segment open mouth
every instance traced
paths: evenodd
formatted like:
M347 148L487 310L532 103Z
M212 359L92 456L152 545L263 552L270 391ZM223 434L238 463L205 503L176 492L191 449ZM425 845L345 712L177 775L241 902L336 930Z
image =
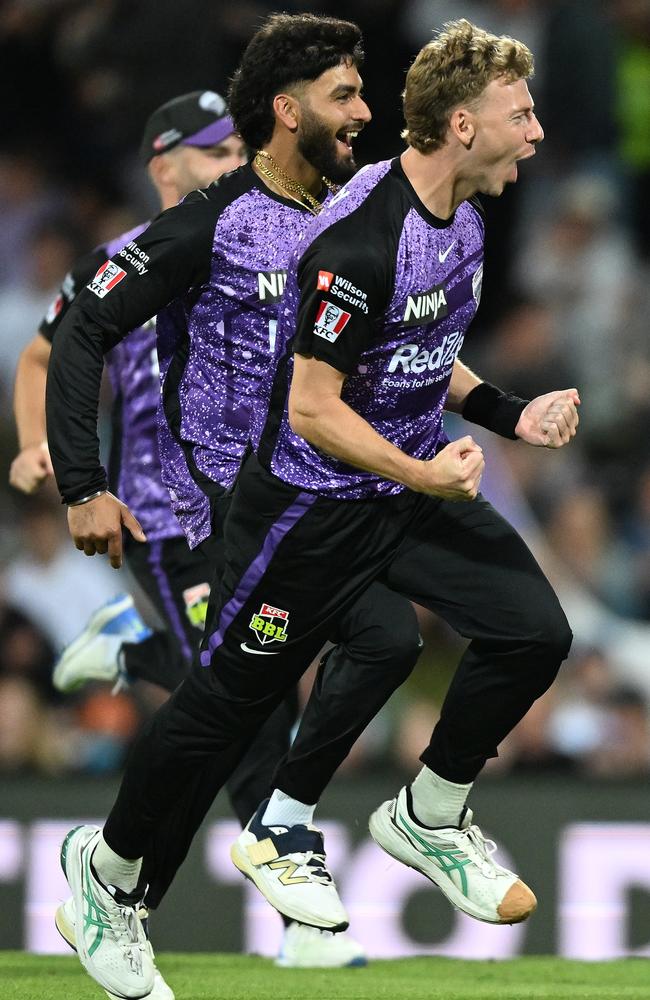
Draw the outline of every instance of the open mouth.
M337 142L341 144L347 151L351 151L353 142L359 134L360 128L354 129L344 129L338 132L336 135Z

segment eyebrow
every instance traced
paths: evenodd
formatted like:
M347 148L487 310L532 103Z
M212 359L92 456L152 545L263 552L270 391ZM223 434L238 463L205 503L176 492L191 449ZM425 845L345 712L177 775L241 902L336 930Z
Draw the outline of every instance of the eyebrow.
M512 112L512 117L520 114L534 111L535 105L532 100L530 103L523 107L516 109Z
M362 85L358 87L351 85L341 84L337 86L331 91L330 96L333 97L342 96L348 94L361 93L363 88Z

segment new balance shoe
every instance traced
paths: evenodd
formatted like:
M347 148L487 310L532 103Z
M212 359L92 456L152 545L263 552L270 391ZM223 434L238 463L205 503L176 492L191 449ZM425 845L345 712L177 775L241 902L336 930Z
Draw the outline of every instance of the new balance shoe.
M75 932L76 915L74 905L74 899L71 897L59 905L55 913L55 925L61 936L73 950L77 952ZM157 967L155 967L155 975L154 986L151 993L147 994L146 1000L175 1000L175 996L172 990L165 981ZM142 905L137 912L148 940L148 945L151 957L155 965L155 958L147 930L148 916L148 909ZM111 1000L122 1000L118 995L105 990L107 997Z
M151 995L155 982L156 971L151 950L135 908L136 902L114 888L103 886L95 874L91 862L92 854L102 833L97 827L81 826L70 831L62 843L61 864L72 893L73 911L68 906L57 922L58 929L63 933L63 917L70 923L70 915L74 912L74 940L79 959L90 976L109 993L122 1000L140 1000Z
M124 687L124 671L120 655L122 646L125 642L140 643L153 634L146 625L135 607L130 595L122 593L95 611L81 634L65 648L53 670L53 686L64 693L74 691L90 681L108 681Z
M419 871L437 885L456 908L481 921L498 924L518 923L528 918L535 909L537 902L534 894L515 874L498 864L493 857L496 847L495 843L485 839L477 826L472 824L472 811L466 808L459 827L430 828L420 824L414 816L410 788L401 789L396 799L385 802L371 815L369 823L370 833L378 845L395 859Z
M267 827L260 822L268 802L264 801L231 848L231 858L236 867L253 882L272 906L291 920L330 930L346 930L349 922L332 877L326 866L324 842L322 832L310 825L296 825L289 827Z
M285 930L281 950L275 961L276 966L292 968L327 968L360 967L367 965L367 958L361 945L345 932L337 933L293 922Z

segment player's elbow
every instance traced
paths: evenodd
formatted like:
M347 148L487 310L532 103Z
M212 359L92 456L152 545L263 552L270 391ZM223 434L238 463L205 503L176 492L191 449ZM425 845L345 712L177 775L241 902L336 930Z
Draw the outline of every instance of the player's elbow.
M294 433L310 441L310 431L313 426L314 417L309 408L300 399L290 395L288 403L288 416L290 427Z

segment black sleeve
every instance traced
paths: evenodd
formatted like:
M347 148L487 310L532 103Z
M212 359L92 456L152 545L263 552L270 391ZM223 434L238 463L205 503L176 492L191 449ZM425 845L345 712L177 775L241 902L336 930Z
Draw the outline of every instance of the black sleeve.
M65 277L57 296L52 302L46 314L39 325L38 331L51 345L55 332L76 296L88 283L92 279L106 259L106 252L105 247L99 247L89 252L79 259Z
M394 276L385 248L364 238L357 215L351 215L334 224L316 238L300 260L297 276L300 292L293 349L294 353L318 358L342 373L352 374L356 371L359 358L381 326L381 320L391 298Z
M100 463L97 433L97 413L104 354L174 299L207 280L210 272L212 246L218 210L202 192L195 192L181 204L161 214L143 234L129 243L110 260L103 262L87 286L80 291L58 327L49 364L46 394L46 409L48 442L58 487L65 503L106 488L107 476Z

